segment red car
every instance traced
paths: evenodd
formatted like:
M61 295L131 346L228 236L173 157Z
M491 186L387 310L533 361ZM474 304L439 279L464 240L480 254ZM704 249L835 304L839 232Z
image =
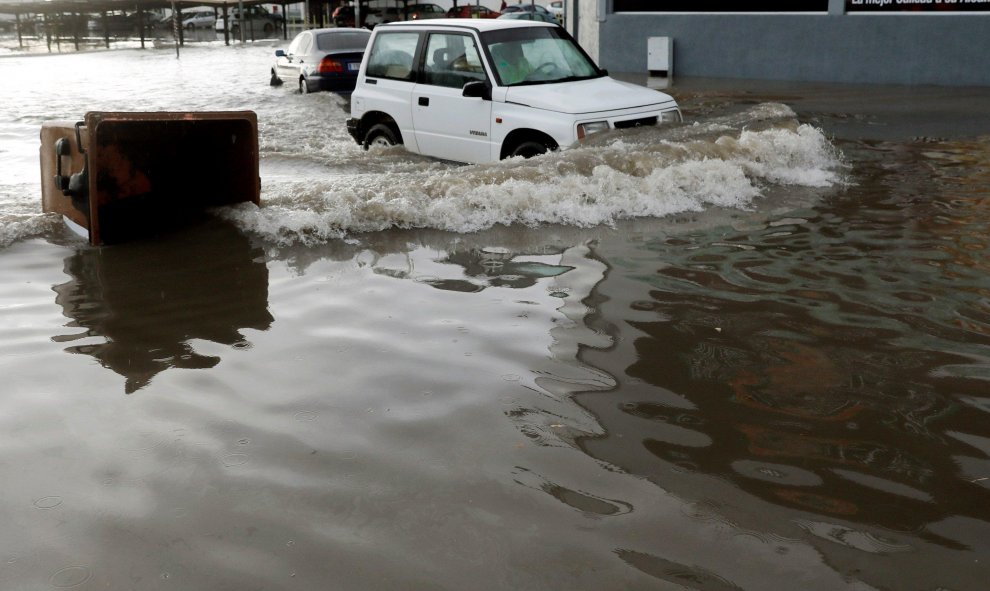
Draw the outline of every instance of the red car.
M351 28L355 27L355 15L353 6L340 5L335 9L331 16L331 20L334 26L341 27ZM362 6L361 15L362 27L366 25L366 20L371 11L367 7Z
M490 9L484 6L474 5L467 5L451 8L447 13L447 17L452 18L498 18L502 13Z

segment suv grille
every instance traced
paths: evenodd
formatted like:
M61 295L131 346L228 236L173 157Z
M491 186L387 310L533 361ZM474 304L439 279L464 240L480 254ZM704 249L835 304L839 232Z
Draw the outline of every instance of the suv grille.
M656 116L615 122L613 126L617 129L621 129L646 126L656 126L658 119Z

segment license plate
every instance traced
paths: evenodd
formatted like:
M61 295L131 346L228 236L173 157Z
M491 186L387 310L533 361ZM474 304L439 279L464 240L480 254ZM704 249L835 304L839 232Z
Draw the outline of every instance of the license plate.
M353 71L358 71L360 67L360 63L349 63L348 66L348 70Z

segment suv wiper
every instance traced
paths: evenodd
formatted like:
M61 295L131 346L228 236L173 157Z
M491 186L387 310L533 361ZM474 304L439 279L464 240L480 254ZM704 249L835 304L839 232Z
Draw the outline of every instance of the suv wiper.
M596 74L595 75L583 76L570 76L559 78L544 80L524 80L508 86L512 87L516 86L554 84L565 82L578 81L599 78L604 76Z
M586 80L602 77L596 74L595 75L581 76L571 76L555 80L555 82L566 82Z

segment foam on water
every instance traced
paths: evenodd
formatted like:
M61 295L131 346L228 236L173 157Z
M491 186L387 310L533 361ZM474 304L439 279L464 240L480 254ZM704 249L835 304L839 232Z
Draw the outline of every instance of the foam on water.
M317 243L354 233L399 228L428 228L459 232L473 232L500 224L561 224L585 227L639 217L658 217L704 209L711 206L747 208L771 186L828 187L842 182L842 157L818 129L797 123L793 111L784 105L765 104L733 116L667 130L651 128L604 135L581 147L528 160L514 159L488 165L455 166L409 155L401 147L352 153L352 159L379 161L358 173L293 180L272 180L263 186L263 208L246 205L223 209L219 214L236 222L241 228L278 244Z
M20 240L47 234L61 222L59 216L40 213L38 189L34 186L13 185L0 188L0 248L6 247Z

